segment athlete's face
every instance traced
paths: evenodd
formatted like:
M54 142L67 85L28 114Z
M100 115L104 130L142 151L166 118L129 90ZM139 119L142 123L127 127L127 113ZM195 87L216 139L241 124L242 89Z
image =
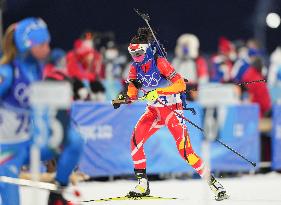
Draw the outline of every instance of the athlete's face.
M47 42L45 43L39 44L32 47L31 49L31 53L35 59L36 58L38 60L42 60L46 59L50 52L50 49L49 42Z
M148 48L148 44L130 44L128 48L129 52L130 53L132 57L135 62L142 62L144 60L145 56L146 49Z
M142 62L144 60L145 56L145 54L141 54L143 55L136 56L132 56L133 60L136 62Z

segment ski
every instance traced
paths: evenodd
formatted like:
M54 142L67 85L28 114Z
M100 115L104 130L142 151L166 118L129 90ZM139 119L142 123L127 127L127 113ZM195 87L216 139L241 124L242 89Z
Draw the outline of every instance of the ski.
M173 198L157 196L148 196L138 197L122 196L119 196L117 197L104 198L96 199L81 201L81 203L84 202L82 203L93 202L99 202L112 201L135 200L176 200L179 198Z

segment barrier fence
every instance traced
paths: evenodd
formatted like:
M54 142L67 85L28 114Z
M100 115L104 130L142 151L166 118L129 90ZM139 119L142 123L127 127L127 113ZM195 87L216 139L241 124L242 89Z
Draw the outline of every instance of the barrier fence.
M131 174L133 171L133 164L131 159L130 142L131 134L135 125L145 109L145 104L141 103L122 106L115 111L110 103L101 103L75 102L72 108L72 119L75 123L81 135L86 138L86 143L83 155L79 166L80 170L91 176L112 176L126 174ZM259 169L260 155L260 141L258 127L258 117L259 111L257 105L233 105L217 110L219 125L218 138L247 157L251 161L257 162L257 167L254 169ZM170 134L167 128L163 127L148 140L145 145L145 149L147 160L148 173L193 173L192 169L179 155L173 138ZM250 165L224 147L214 141L211 145L211 167L213 171L249 171L253 169ZM203 138L202 133L191 125L187 124L192 144L195 152L201 155L201 146ZM204 114L203 109L198 103L190 103L189 106L195 108L197 115L192 115L190 111L185 111L184 115L189 119L203 128ZM278 152L281 148L280 130L279 132L278 145L274 152L278 156ZM276 157L275 167L281 166L281 157ZM281 112L281 108L279 106L279 117ZM280 128L281 120L278 123Z

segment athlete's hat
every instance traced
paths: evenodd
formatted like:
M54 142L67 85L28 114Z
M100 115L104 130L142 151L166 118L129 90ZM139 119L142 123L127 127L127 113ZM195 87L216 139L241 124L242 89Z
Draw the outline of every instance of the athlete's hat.
M16 24L14 38L16 46L19 51L20 52L24 52L36 45L50 41L50 36L46 23L40 18L36 18L30 17L32 18L27 18L20 21Z

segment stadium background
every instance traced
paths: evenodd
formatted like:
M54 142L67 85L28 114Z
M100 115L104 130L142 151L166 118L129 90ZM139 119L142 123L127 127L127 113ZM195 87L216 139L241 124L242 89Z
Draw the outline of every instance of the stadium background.
M223 36L231 41L255 39L261 43L262 57L267 71L271 66L270 56L277 46L281 45L281 31L280 27L273 29L267 26L265 20L268 13L273 12L281 14L281 0L256 0L248 1L244 0L228 1L219 0L211 1L186 1L182 0L168 1L112 1L106 0L102 1L48 0L9 0L2 3L3 31L7 28L10 24L23 18L31 16L42 17L48 25L52 38L51 44L53 48L61 48L67 51L73 49L73 42L87 30L93 31L100 41L96 41L96 49L104 58L105 52L109 47L108 42L113 41L120 52L126 59L122 66L122 73L130 61L126 48L131 37L135 34L138 27L145 26L144 21L134 13L133 8L137 8L150 14L152 27L157 31L157 36L168 52L169 59L173 60L177 38L184 33L193 33L199 38L202 55L207 59L209 68L212 67L212 56L217 54L219 38ZM279 152L281 148L280 132L281 122L279 118L281 110L280 101L281 86L280 82L271 86L267 85L271 95L273 113L259 118L259 112L256 104L229 105L223 112L227 113L224 117L225 123L220 124L217 137L233 147L253 161L257 162L258 166L254 168L221 146L214 143L212 148L213 156L211 166L218 176L230 177L235 176L237 180L243 174L256 174L258 181L259 173L271 173L269 181L280 180L281 161ZM130 160L129 145L130 132L144 108L143 104L134 105L127 107L123 106L118 110L113 110L109 101L115 97L122 88L124 76L117 74L119 78L107 79L105 75L101 81L106 89L105 102L80 101L73 104L73 119L77 120L80 131L87 139L87 144L80 165L80 170L91 177L104 177L108 180L117 179L121 176L132 174L132 164ZM185 163L177 156L175 147L171 147L171 139L167 130L161 130L149 143L146 149L152 157L147 160L150 167L149 173L154 175L156 179L195 177L190 169L185 167ZM203 126L207 122L203 114L207 112L196 100L190 105L196 108L197 116L193 116L186 111L188 117ZM203 137L199 131L189 126L196 149L200 150ZM118 118L129 119L126 123ZM268 71L263 78L268 79ZM223 88L225 82L220 82ZM105 157L99 157L102 152ZM215 118L220 114L215 113ZM103 110L96 114L97 110ZM163 164L167 165L160 168Z

